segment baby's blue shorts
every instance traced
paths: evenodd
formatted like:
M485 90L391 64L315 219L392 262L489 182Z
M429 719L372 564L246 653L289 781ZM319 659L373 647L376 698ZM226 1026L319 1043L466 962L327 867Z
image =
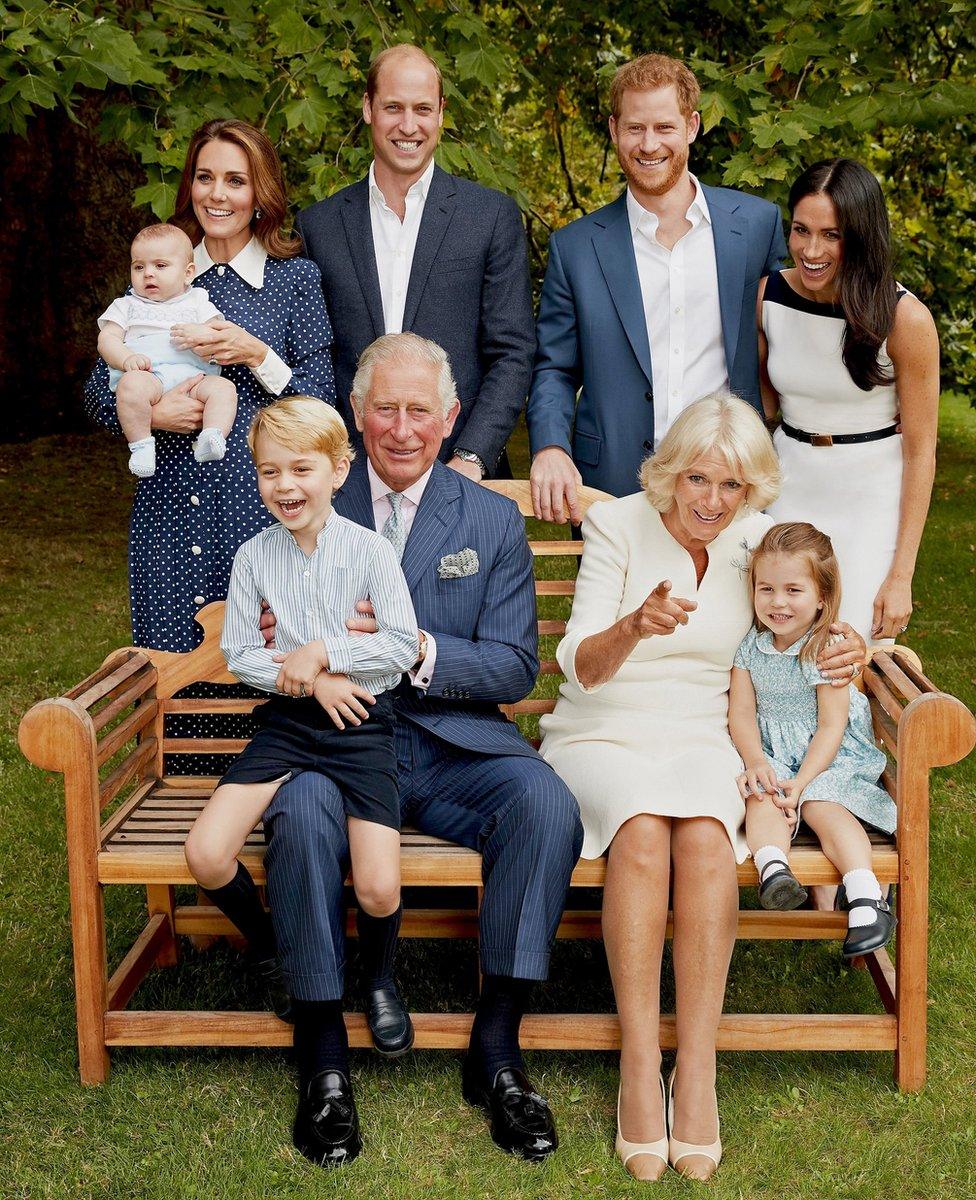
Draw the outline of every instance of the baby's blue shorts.
M168 331L155 334L147 334L125 344L131 352L147 355L152 363L151 373L159 379L164 393L189 378L202 372L209 375L220 375L221 368L202 359L190 350L179 349L171 343ZM111 391L115 393L122 372L110 367L109 384Z

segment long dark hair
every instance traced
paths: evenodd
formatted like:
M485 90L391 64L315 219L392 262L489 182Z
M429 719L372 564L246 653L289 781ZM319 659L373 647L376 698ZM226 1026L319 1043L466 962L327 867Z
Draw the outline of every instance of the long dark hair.
M287 214L287 203L281 165L273 144L262 131L244 121L233 119L215 119L205 123L192 135L176 197L173 222L185 230L195 244L204 235L192 207L191 190L198 157L203 146L214 140L222 140L238 146L245 154L250 165L256 208L262 215L252 220L252 231L271 257L285 259L301 254L302 248L299 237L283 233L281 227Z
M891 270L890 226L882 191L872 172L854 159L838 158L813 164L793 183L789 196L791 218L798 202L808 195L825 194L833 203L843 240L843 259L839 276L838 299L846 320L842 359L854 383L864 391L893 383L893 375L879 363L879 351L892 326L897 300L897 289Z

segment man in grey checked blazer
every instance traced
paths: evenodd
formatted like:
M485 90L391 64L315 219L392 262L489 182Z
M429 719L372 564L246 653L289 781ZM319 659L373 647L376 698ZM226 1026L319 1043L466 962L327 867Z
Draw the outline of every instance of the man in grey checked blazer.
M370 131L374 158L367 177L302 211L296 223L308 255L319 266L333 334L333 356L339 409L351 428L353 419L348 400L357 361L365 346L381 335L409 329L445 348L454 371L460 402L459 418L445 435L439 456L473 480L485 474L507 473L507 461L498 466L528 390L536 344L525 234L516 204L502 193L444 172L432 162L443 120L444 101L440 71L418 47L397 44L378 55L367 78L362 114Z
M383 336L363 354L353 387L354 416L364 439L367 461L358 460L335 500L335 512L376 530L407 527L402 562L421 632L417 660L394 693L401 818L427 832L481 851L485 892L480 913L480 953L484 981L462 1078L464 1096L489 1111L495 1143L528 1159L543 1159L559 1144L550 1113L525 1075L517 1034L531 981L544 979L582 834L577 804L567 787L496 707L520 699L532 689L538 668L536 615L532 562L521 515L513 503L472 483L438 461L438 452L458 417L459 406L447 358L439 347L410 333ZM349 858L341 795L326 777L307 772L281 788L266 816L268 890L284 975L301 1012L336 1003L342 996L345 949L342 886ZM304 1077L295 1134L322 1129L323 1089ZM335 1044L318 1054L317 1067L351 1104L347 1059ZM296 1051L314 1041L314 1031L296 1026ZM368 632L376 627L367 615L351 625ZM316 1161L329 1158L318 1132L321 1152Z

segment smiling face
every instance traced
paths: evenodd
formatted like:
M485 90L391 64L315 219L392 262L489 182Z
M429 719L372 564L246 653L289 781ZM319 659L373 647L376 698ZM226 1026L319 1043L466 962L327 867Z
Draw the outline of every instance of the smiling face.
M686 179L690 145L696 137L700 123L699 113L694 113L688 118L680 111L676 87L670 85L647 91L626 90L621 99L619 116L610 118L610 131L620 165L636 198L661 196Z
M691 552L703 548L730 524L746 496L746 484L733 473L723 455L713 452L699 458L677 476L672 507L662 515L665 526L676 540Z
M844 255L844 243L835 206L825 192L806 195L797 202L792 218L789 240L789 250L797 268L798 281L802 290L811 299L823 302L833 302L836 297Z
M801 554L765 554L754 565L754 607L759 621L773 633L776 649L786 650L806 634L823 608L824 600L819 593L806 559Z
M434 155L443 122L443 102L436 73L421 55L404 53L390 58L380 69L372 99L366 94L363 99L363 117L371 132L377 181L380 188L396 177L408 186L421 177Z
M185 239L173 237L147 238L135 238L131 248L130 279L134 292L141 297L158 301L165 301L182 294L189 286L195 272L195 268L192 258L188 259L185 248Z
M362 434L367 455L379 477L393 490L402 492L419 480L434 463L444 440L452 430L461 405L456 399L445 416L438 389L440 369L432 364L391 361L376 363L361 414L353 401L353 409L357 427Z
M326 453L310 450L293 450L275 441L263 431L257 435L254 451L260 497L272 515L294 535L300 547L308 554L314 552L316 540L331 512L333 492L344 482L349 470L349 460L343 456L335 465Z
M247 154L242 148L232 142L216 139L203 145L197 157L191 189L191 199L194 213L203 231L208 250L216 258L211 247L218 248L219 261L229 261L250 242L255 203L253 176Z

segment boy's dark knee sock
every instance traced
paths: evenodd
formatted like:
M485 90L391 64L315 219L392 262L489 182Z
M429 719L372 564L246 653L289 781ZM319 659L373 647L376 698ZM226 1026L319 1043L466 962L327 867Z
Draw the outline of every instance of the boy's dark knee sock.
M471 1034L470 1049L480 1061L487 1084L491 1084L498 1071L506 1066L524 1069L524 1061L519 1044L519 1028L527 1003L533 981L509 977L488 975L484 977L482 990L477 1007Z
M349 1079L349 1054L348 1039L342 1011L342 1001L309 1001L293 1000L295 1058L299 1073L301 1093L303 1097L311 1079L325 1070L339 1070Z
M275 939L270 916L265 910L255 883L246 868L238 861L236 874L230 882L216 889L201 889L213 902L235 925L247 939L252 955L259 961L275 957L276 953Z
M359 951L362 968L362 985L365 990L394 987L394 964L402 916L402 903L393 913L382 917L371 916L360 907L357 914L357 927L359 938Z

